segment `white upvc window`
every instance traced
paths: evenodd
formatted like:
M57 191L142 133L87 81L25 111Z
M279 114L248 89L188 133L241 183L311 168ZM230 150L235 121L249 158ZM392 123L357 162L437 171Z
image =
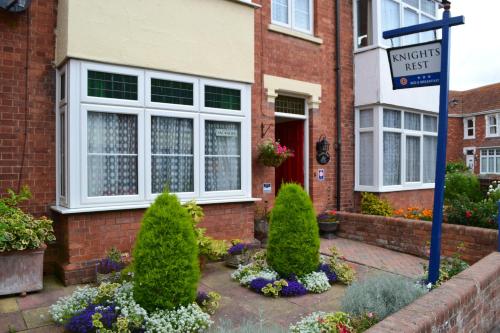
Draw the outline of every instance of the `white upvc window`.
M437 148L437 115L386 108L378 106L356 110L356 159L355 163L356 175L356 190L377 192L394 191L409 189L430 188L434 187L435 167Z
M485 115L486 131L486 137L496 137L500 136L499 126L500 114L487 114L489 115Z
M463 122L464 126L464 139L474 139L475 137L475 117L466 117L468 118L464 118Z
M480 149L480 174L500 174L500 148L496 148L492 147L494 148Z
M313 33L313 0L272 0L271 13L272 19L272 23L290 28L291 29L309 34Z
M70 60L65 71L71 78L67 84L67 103L59 107L58 118L58 206L77 210L114 209L146 206L166 188L184 201L194 199L201 203L243 201L251 199L251 184L250 85L219 80L209 80L191 76L94 63L75 60Z

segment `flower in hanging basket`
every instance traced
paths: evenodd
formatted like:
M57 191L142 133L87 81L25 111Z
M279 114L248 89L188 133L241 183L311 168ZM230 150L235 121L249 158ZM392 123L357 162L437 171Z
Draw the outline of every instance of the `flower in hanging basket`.
M279 141L266 140L262 143L258 145L259 156L258 158L261 164L265 166L276 167L280 166L284 161L290 157L294 157L293 151L285 146L280 144Z

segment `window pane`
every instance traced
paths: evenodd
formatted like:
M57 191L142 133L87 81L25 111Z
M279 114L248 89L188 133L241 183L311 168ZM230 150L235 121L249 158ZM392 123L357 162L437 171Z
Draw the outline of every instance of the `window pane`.
M423 127L424 131L437 133L437 117L424 115L423 118Z
M275 112L288 113L290 114L305 115L305 100L302 98L298 98L286 96L279 95L275 100Z
M420 137L407 136L406 139L406 182L416 182L420 181Z
M138 166L137 143L137 116L133 115L98 112L88 112L87 142L88 162L88 196L99 196L129 195L138 193Z
M205 191L214 191L237 190L241 189L241 129L240 123L231 122L205 121Z
M420 122L421 116L420 114L405 112L404 115L404 128L410 130L416 130L420 131L421 130L421 126Z
M384 109L383 114L383 123L384 127L393 128L401 128L401 112L396 110Z
M373 185L374 156L373 147L373 132L360 132L359 151L359 185Z
M64 100L65 99L66 91L66 77L64 72L60 77L60 100Z
M151 78L151 101L154 102L175 104L188 105L193 105L193 84L191 83L181 82Z
M60 115L60 195L64 197L66 193L66 172L65 153L66 145L65 126L66 128L65 119L65 113L61 112Z
M223 109L240 110L241 108L241 91L236 89L223 88L219 87L209 86L205 86L205 107L218 108Z
M383 135L383 185L399 185L401 182L401 134L397 133L388 132L384 132Z
M500 157L497 156L496 159L496 168L495 173L500 173Z
M482 157L481 160L480 164L481 172L482 173L487 173L487 159L486 157Z
M404 19L403 26L408 26L415 25L419 23L418 14L417 12L408 8L404 8ZM406 45L418 43L419 39L417 34L412 34L410 35L404 36L404 42Z
M372 44L372 16L371 7L372 5L371 0L357 0L357 47L362 47L367 46Z
M435 177L435 173L437 150L437 137L433 136L424 136L423 141L423 183L434 183Z
M402 0L406 3L412 6L413 6L418 9L418 6L419 0Z
M488 173L494 173L495 171L494 166L495 168L495 158L493 157L488 157Z
M294 11L294 27L299 29L308 31L311 30L310 13L310 0L294 0L294 6L292 7Z
M467 132L467 136L472 137L474 136L474 129L468 129Z
M434 2L431 0L419 0L421 1L421 5L420 9L424 12L434 16L436 15L436 9L435 2Z
M382 0L382 32L388 30L394 29L400 27L400 11L399 4L391 0ZM399 46L399 38L392 39L394 46ZM391 45L390 40L384 40L387 45Z
M431 31L433 30L429 31L428 31L420 33L420 38L421 42L423 42L432 41L436 39L435 36L435 31ZM432 19L424 15L421 15L421 22L419 23L425 23L433 21Z
M366 128L373 127L373 110L371 109L367 109L365 110L360 110L360 128Z
M88 70L88 96L111 98L133 100L138 100L138 78L134 76L118 74L94 71Z
M275 21L285 24L288 24L289 20L288 15L288 0L272 0L272 20Z
M151 119L151 157L152 193L161 193L167 185L170 192L194 192L194 163L193 146L194 142L193 133L193 119L172 118L152 116Z

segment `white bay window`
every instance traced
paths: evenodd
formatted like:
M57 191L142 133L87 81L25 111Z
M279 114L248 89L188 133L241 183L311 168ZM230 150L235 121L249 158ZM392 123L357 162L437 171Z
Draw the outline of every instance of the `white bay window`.
M378 106L356 110L356 190L378 192L425 188L432 188L434 184L436 155L437 151L437 116L428 114L385 108Z
M250 85L216 80L210 80L189 76L70 60L60 72L64 72L64 79L69 78L67 88L64 92L66 104L58 112L58 209L77 211L145 207L160 193L167 189L177 195L182 200L194 199L201 203L241 201L251 200L250 149ZM63 93L59 88L58 96Z

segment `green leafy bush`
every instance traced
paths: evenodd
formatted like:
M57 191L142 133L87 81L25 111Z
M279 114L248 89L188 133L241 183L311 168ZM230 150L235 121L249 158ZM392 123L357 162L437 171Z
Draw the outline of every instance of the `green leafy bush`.
M375 195L364 191L361 195L361 213L371 215L388 216L392 216L393 209L387 200L382 199Z
M192 219L186 209L182 207L176 196L166 192L159 196L147 211L144 216L133 253L134 261L134 298L142 307L149 311L157 309L164 309L168 310L194 303L196 296L198 283L200 275L198 259L198 250L192 225Z
M16 206L21 202L27 200L31 197L31 193L27 187L23 187L18 195L12 190L7 190L8 197L0 199L0 252L17 250L34 249L40 248L44 243L54 241L55 239L52 223L53 222L45 217L36 219L31 215L24 212Z
M426 287L420 285L413 281L403 277L390 274L381 274L375 276L369 277L365 280L360 282L355 282L347 288L341 304L342 311L349 313L355 316L361 316L370 313L375 314L377 318L381 320L393 313L399 310L427 292Z
M447 163L446 168L446 173L463 172L469 171L469 169L465 163L461 161L457 161L455 162L451 162Z
M476 202L473 201L466 196L458 196L458 197L450 200L445 209L447 223L471 226L496 229L498 227L496 219L498 208L496 201L487 199Z
M444 198L446 204L450 204L454 200L460 199L460 197L466 197L472 202L477 202L483 199L483 194L480 188L480 183L478 178L475 174L468 172L455 172L447 174L445 180L445 191Z
M302 276L316 270L319 264L319 233L316 221L316 217L312 203L307 193L298 184L284 184L280 189L270 216L269 239L268 243L267 260L268 264L282 276L288 276L292 274Z

